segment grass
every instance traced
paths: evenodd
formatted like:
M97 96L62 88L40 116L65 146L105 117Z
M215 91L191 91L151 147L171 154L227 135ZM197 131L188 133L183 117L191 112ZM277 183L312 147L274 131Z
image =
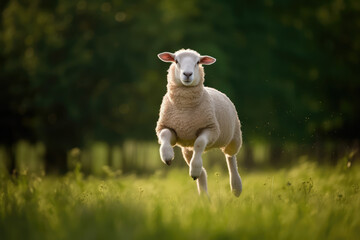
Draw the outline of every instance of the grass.
M14 178L2 179L0 185L0 239L360 239L360 176L358 167L344 168L319 167L312 163L304 162L295 167L274 171L243 173L243 192L240 198L235 198L230 192L227 173L209 169L209 185L210 201L205 197L198 197L196 190L196 185L184 169L172 169L165 167L151 176L141 177L135 175L119 176L112 174L103 179L92 177L84 178L78 169L64 177L42 177L24 174Z

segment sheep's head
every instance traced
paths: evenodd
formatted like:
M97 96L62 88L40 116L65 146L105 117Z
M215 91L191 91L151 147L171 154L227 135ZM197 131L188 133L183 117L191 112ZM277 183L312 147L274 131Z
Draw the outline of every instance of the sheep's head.
M171 62L174 66L175 70L174 74L176 75L174 80L176 84L181 84L185 86L195 86L199 84L201 80L201 76L200 71L201 65L209 65L215 63L216 59L210 56L202 56L195 51L189 49L185 50L180 50L174 53L164 52L157 55L162 61L167 62Z

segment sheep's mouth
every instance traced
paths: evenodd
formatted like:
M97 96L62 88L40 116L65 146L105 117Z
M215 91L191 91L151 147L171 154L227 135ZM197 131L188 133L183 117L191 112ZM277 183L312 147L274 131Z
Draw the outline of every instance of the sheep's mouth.
M182 81L183 85L187 86L191 86L192 82L192 80L186 79L188 80L184 80Z
M194 80L191 78L184 78L183 77L182 82L186 83L190 83Z

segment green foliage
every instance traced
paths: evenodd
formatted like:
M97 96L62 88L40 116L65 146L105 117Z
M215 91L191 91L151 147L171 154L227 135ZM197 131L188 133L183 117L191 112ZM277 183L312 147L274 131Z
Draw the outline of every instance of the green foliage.
M294 168L272 172L242 173L244 190L240 198L235 198L230 192L227 172L208 170L210 199L198 196L194 182L187 174L187 170L173 170L166 174L160 171L150 177L138 178L134 176L109 177L104 179L90 177L85 179L78 169L62 178L42 178L30 175L21 175L16 178L4 179L0 182L0 230L3 239L120 239L263 239L357 239L360 223L359 213L360 199L358 167L352 167L348 169L319 167L312 163L304 162Z

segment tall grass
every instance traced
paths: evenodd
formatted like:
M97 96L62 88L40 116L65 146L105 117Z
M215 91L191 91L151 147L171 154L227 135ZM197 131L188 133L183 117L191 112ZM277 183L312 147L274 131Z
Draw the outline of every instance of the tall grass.
M348 168L341 166L335 168L321 167L309 162L304 162L295 167L276 171L246 172L242 171L244 189L240 198L235 198L230 192L227 173L215 167L208 170L210 199L197 196L195 182L189 177L186 169L163 166L151 176L141 177L134 175L124 175L112 174L110 169L107 178L85 177L78 168L64 177L41 177L29 174L19 176L15 178L3 178L0 183L0 229L1 239L358 239L360 226L360 182L359 167L355 166Z

